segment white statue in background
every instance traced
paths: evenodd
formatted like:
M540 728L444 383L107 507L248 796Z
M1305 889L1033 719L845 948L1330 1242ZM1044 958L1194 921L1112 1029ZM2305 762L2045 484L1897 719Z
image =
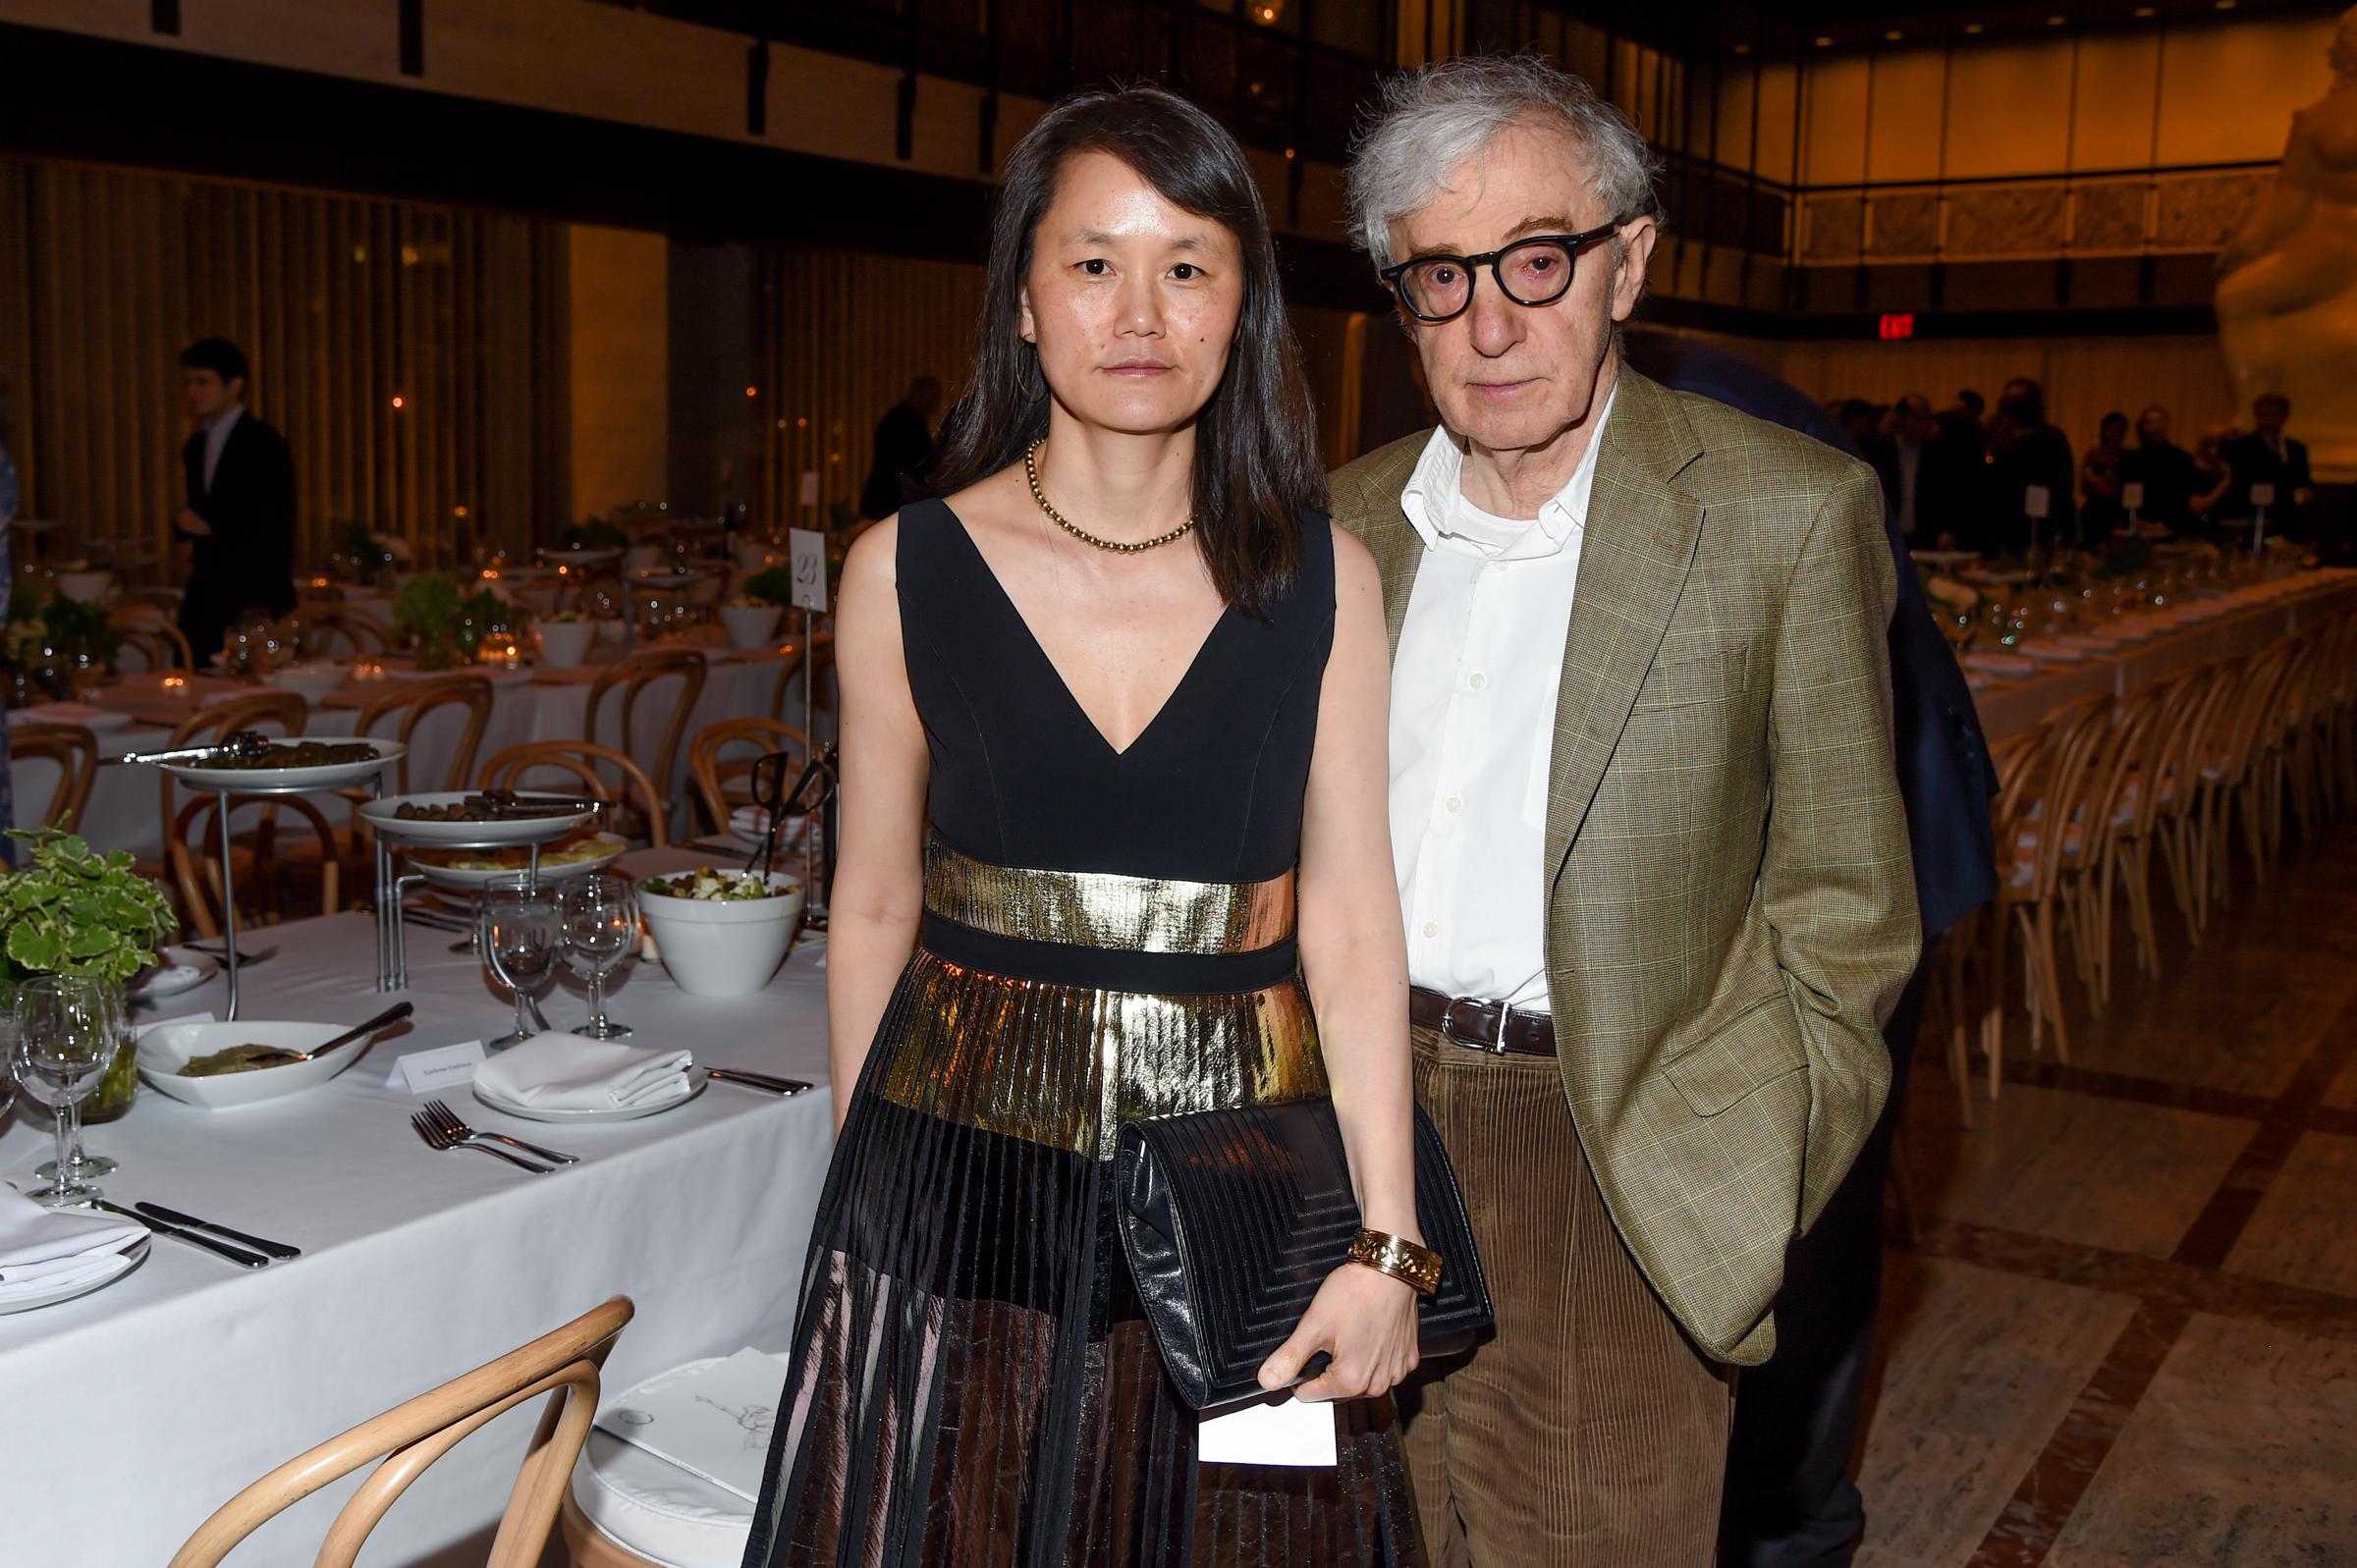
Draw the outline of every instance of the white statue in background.
M2357 480L2357 8L2343 15L2329 53L2334 84L2326 97L2296 113L2274 185L2220 255L2216 307L2224 355L2242 403L2269 392L2285 393L2297 410L2316 477L2329 481Z

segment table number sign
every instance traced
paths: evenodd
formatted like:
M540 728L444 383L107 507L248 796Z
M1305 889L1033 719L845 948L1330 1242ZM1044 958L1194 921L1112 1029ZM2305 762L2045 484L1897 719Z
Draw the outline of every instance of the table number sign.
M2051 492L2049 486L2031 485L2024 489L2024 513L2028 517L2038 520L2047 519L2051 514Z
M2121 501L2123 508L2132 514L2140 510L2145 500L2145 487L2140 481L2123 484L2121 492Z
M791 529L790 535L792 589L792 604L815 614L824 614L827 607L826 560L826 535L818 530Z
M2276 493L2275 486L2271 483L2253 483L2249 489L2250 501L2254 508L2265 509L2275 505Z
M387 1080L387 1088L404 1089L412 1096L433 1093L471 1083L474 1071L486 1058L483 1041L473 1040L410 1054L398 1057Z

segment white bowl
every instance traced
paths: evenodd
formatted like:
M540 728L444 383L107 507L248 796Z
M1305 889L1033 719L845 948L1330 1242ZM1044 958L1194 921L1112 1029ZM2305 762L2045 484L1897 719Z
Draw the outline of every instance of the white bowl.
M283 667L267 676L267 683L280 688L294 691L313 700L324 697L340 688L350 676L351 667L348 663L322 660L312 660Z
M538 646L541 664L550 668L568 668L581 665L597 635L597 625L592 620L571 622L540 622L534 626L533 635Z
M766 646L774 639L781 612L776 605L763 604L755 606L722 605L719 615L733 648L747 650Z
M176 1070L188 1060L238 1045L253 1044L308 1052L345 1031L350 1025L333 1023L238 1021L172 1024L149 1029L138 1041L136 1057L142 1076L163 1095L209 1109L225 1109L266 1102L321 1085L357 1060L370 1044L367 1036L311 1060L216 1076L185 1077Z
M773 871L768 880L777 896L740 900L700 900L648 892L642 881L637 893L643 919L675 983L687 995L718 998L742 997L761 991L789 949L799 920L804 898L798 879Z
M96 603L106 595L113 582L114 575L111 570L57 571L53 579L56 590L67 598L85 603Z

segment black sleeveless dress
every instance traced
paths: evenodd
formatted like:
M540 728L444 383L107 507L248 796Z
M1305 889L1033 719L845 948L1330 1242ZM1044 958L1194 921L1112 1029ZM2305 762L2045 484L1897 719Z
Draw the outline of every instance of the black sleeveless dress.
M1111 1220L1112 1132L1123 1119L1323 1094L1325 1073L1293 943L1293 892L1304 794L1334 618L1332 538L1324 515L1306 516L1297 581L1264 621L1226 612L1164 708L1126 751L1116 753L1079 707L953 512L929 501L900 513L897 578L907 673L932 756L922 935L870 1049L825 1186L804 1279L793 1359L745 1563L1005 1568L1178 1568L1237 1564L1325 1568L1420 1563L1411 1503L1389 1400L1340 1404L1340 1462L1333 1470L1197 1464L1194 1419L1168 1383Z

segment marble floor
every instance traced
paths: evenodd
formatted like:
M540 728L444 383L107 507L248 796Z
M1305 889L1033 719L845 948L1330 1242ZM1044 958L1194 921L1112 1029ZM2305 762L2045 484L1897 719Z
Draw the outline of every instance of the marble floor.
M2161 885L2162 976L2138 975L2122 937L2110 1008L2094 1019L2073 984L2070 1060L2032 1053L2019 1019L2008 1035L2001 1094L1988 1100L1986 1067L1976 1061L1973 1127L1962 1127L1954 1085L1928 1030L1902 1123L1912 1227L1892 1204L1877 1397L1859 1461L1869 1516L1859 1568L2357 1568L2357 826L2297 845L2263 887L2238 860L2232 901L2194 947Z

